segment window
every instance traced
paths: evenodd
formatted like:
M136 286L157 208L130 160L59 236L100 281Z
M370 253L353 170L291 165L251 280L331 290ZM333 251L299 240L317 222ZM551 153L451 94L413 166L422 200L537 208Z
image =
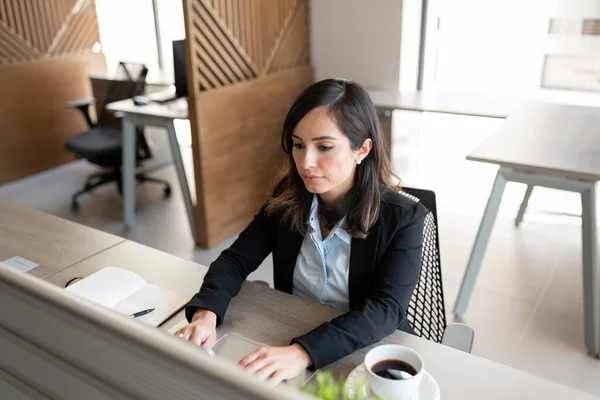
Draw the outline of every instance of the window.
M143 63L149 68L147 82L173 82L172 40L181 39L185 36L182 2L171 0L96 0L96 4L101 41L107 64L107 71L109 75L113 75L120 61ZM158 18L158 30L155 23L153 3L156 7L156 14ZM160 54L157 40L157 31L160 36ZM159 60L159 53L162 60L162 69Z

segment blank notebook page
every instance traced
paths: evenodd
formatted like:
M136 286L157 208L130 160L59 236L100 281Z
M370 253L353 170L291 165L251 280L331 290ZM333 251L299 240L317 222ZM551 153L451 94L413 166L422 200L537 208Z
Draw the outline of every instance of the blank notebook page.
M105 307L112 309L124 315L129 315L143 310L155 308L155 311L135 319L156 327L184 306L189 299L157 285L148 284L139 275L124 269L112 267L106 267L99 271L66 288L65 290Z
M112 308L124 299L136 292L146 285L146 282L138 275L130 271L113 267L106 267L67 287L66 290L105 307Z

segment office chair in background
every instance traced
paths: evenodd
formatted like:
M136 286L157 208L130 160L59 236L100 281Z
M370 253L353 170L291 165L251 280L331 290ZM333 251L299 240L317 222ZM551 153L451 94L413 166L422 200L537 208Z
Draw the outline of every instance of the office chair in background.
M88 125L89 129L73 136L66 142L66 148L77 156L107 170L89 175L82 189L72 195L71 210L76 213L80 208L77 200L79 196L107 183L113 182L117 184L118 192L122 194L121 166L122 162L122 130L121 119L106 109L106 105L113 102L126 99L143 94L145 87L145 80L148 70L143 64L121 63L114 79L103 79L95 78L91 79L94 98L78 100L68 103L67 108L77 108L82 114ZM152 152L144 134L143 127L136 127L136 159L138 164L153 157ZM136 173L136 180L140 182L152 182L164 185L164 196L169 197L171 193L171 187L168 181L151 177L143 173ZM91 120L90 109L91 104L95 104L97 118L95 123Z

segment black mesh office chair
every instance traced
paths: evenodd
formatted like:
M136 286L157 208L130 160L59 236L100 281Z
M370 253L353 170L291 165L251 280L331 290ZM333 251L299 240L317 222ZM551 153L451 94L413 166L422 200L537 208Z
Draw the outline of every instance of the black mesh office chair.
M421 337L470 353L472 348L474 333L471 328L463 324L447 324L446 319L443 292L441 262L439 246L439 237L437 221L437 209L435 193L433 191L404 187L402 194L421 203L430 211L426 216L423 237L423 246L420 276L409 304L407 317L416 334Z
M82 189L73 194L71 204L72 211L76 213L79 209L78 197L106 183L116 182L119 193L122 193L121 171L122 155L122 142L121 119L106 109L106 105L113 102L130 98L134 96L143 94L147 69L143 64L120 63L115 78L111 79L91 78L94 98L72 101L66 107L79 109L88 123L89 129L70 138L66 143L66 148L77 156L106 169L104 171L90 175L87 179ZM136 159L138 164L152 157L151 149L144 135L143 127L136 127ZM140 182L152 182L164 185L163 193L167 198L171 193L171 188L168 181L151 177L144 173L136 173L136 180ZM92 121L89 108L91 104L96 104L96 123Z

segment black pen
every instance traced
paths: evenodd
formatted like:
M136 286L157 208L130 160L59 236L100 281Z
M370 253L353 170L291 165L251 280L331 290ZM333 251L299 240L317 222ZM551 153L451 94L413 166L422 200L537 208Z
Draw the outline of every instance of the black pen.
M155 310L154 308L150 308L152 309L148 309L137 312L129 316L135 318L136 318L147 314Z

